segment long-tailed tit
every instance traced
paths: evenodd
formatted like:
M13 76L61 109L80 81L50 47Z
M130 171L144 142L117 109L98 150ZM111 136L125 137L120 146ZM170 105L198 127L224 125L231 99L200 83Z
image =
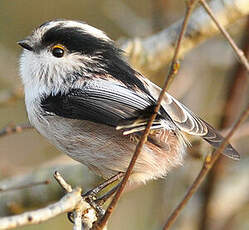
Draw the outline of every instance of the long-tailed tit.
M136 145L152 113L161 89L131 67L123 58L122 51L115 46L113 41L103 32L83 22L64 20L54 20L43 24L34 30L32 34L18 43L24 48L20 61L20 71L25 90L25 99L28 116L31 123L39 132L58 148L74 159L82 163L98 174L106 178L121 172L125 172L130 161ZM170 95L166 93L159 112L153 124L152 129L134 168L130 181L138 183L165 176L169 170L181 164L183 156L186 150L187 142L184 137L184 133L200 136L217 149L224 138L217 131ZM229 144L222 153L234 159L239 159L239 153Z

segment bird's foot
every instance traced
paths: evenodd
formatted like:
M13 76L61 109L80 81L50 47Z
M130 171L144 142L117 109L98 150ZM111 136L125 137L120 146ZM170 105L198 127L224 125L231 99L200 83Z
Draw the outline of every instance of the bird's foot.
M106 180L102 183L96 187L87 192L83 194L82 195L82 196L95 210L97 214L100 218L104 215L105 211L102 207L103 204L114 194L118 187L118 185L116 186L101 197L99 198L97 198L97 194L100 192L109 185L115 182L121 178L124 174L125 173L121 172L116 175ZM70 221L72 220L69 217Z

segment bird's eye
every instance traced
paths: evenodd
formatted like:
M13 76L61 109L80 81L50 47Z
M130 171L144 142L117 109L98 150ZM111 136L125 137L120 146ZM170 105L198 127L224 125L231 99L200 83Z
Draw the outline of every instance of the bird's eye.
M65 48L61 45L56 45L52 47L52 52L53 56L58 57L56 58L60 58L64 56Z

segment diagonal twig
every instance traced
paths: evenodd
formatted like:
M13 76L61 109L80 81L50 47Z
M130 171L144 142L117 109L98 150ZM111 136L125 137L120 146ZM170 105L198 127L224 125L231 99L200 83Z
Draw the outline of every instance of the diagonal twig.
M70 191L71 193L73 189L72 188L70 184L68 184L58 171L55 171L54 176L54 177L56 180L65 191L69 193Z
M73 230L82 230L82 214L84 210L84 206L80 204L83 202L81 201L80 200L79 205L76 206L74 213L74 223ZM71 193L73 190L70 184L68 184L58 171L55 171L54 176L54 177L56 180L60 185L67 193Z
M127 40L121 47L126 53L129 58L129 62L139 70L148 75L150 75L165 67L169 63L170 63L173 57L176 42L175 35L179 33L182 23L182 18L168 27L157 33L145 38L136 38ZM195 9L191 15L185 37L182 43L179 57L182 57L196 47L210 38L213 37L219 33L219 29L215 26L213 26L213 22L209 20L209 16L203 11L203 7L201 6ZM215 14L218 21L222 21L222 26L227 27L249 14L249 0L210 0L209 4Z
M219 23L214 14L209 6L206 2L205 0L200 0L200 3L206 11L207 13L211 18L218 28L228 41L241 63L243 63L243 64L247 70L247 71L249 75L249 63L246 57L245 56L243 51L237 47L237 46L233 40L223 26Z
M222 129L230 127L234 121L238 118L238 111L240 111L245 103L247 96L249 77L248 79L246 69L241 62L236 62L233 66L232 71L228 71L231 78L228 89L228 93L224 107L223 112L220 123L220 128ZM215 164L212 170L208 175L202 190L203 190L203 195L202 202L203 202L200 219L199 228L201 230L206 230L211 229L218 223L214 221L210 221L213 216L213 209L210 213L210 204L213 198L213 195L216 190L219 180L227 169L228 161L223 158L225 157L220 157L218 161ZM241 46L244 53L247 58L249 57L249 17L248 15L246 25L244 30L244 34L242 40L242 44ZM248 124L244 123L240 128L238 132L233 137L233 142L237 136L243 135L243 130Z
M172 224L173 224L181 210L183 209L189 200L197 190L209 171L210 171L222 152L228 143L229 140L236 130L237 130L241 123L245 121L249 114L249 105L248 107L242 114L231 130L228 134L224 139L219 148L217 150L216 149L212 155L208 155L205 160L202 168L200 172L188 190L182 201L177 206L169 217L163 229L164 230L168 230Z
M162 101L166 91L171 79L175 76L178 71L179 67L178 56L183 36L186 30L187 24L193 9L198 0L191 0L187 2L187 8L184 20L181 29L177 43L174 55L170 69L163 88L160 94L153 114L150 119L142 136L139 142L136 147L135 151L126 172L122 181L113 199L107 209L104 216L100 221L100 222L95 225L95 230L99 230L103 229L107 222L107 221L112 213L123 191L131 173L137 159L142 149L142 148L146 141L150 131L150 129L155 118L160 108L160 105Z

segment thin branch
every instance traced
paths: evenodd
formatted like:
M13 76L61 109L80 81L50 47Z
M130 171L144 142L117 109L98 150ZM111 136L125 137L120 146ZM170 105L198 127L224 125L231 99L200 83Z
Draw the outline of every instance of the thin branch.
M130 39L124 42L121 47L126 53L131 64L144 73L149 74L159 70L163 68L171 61L174 54L175 45L176 43L175 36L180 30L182 23L182 19L181 19L167 28L151 36L144 38L140 38ZM179 54L179 58L183 56L201 43L218 34L219 32L218 28L213 26L208 19L208 15L204 14L202 7L198 7L193 13L190 19L185 38L182 44L182 47ZM218 21L221 21L223 26L227 27L249 14L249 0L211 0L210 5L214 12ZM0 105L4 105L16 98L15 88L13 91L0 91ZM23 98L23 92L18 93L18 98Z
M0 130L0 137L1 137L11 134L15 133L19 133L26 130L31 129L33 128L30 123L23 123L25 124L15 125L16 126L11 125L11 124Z
M41 223L58 215L67 212L74 210L78 205L82 198L81 195L81 188L77 188L72 191L72 192L65 195L62 199L55 203L44 208L33 211L27 212L19 215L15 215L13 216L0 218L0 230L6 229L10 229L22 226Z
M56 172L55 170L54 177L56 180L61 186L64 190L68 192L72 192L73 189L72 188L70 184L68 184L60 174L57 170Z
M237 111L241 111L241 109L245 105L245 101L248 94L248 87L249 79L247 76L246 68L244 66L241 62L237 62L232 66L233 70L229 71L228 72L229 77L233 79L230 85L228 90L229 94L227 96L227 102L224 107L224 117L222 121L223 124L221 128L226 128L231 125L234 120L238 117L238 115ZM249 14L247 17L247 22L244 29L244 33L241 44L242 49L247 59L249 59Z
M61 186L67 193L61 200L55 203L44 208L14 216L0 218L0 230L5 229L10 229L26 225L37 224L45 221L65 212L74 212L74 225L73 230L82 230L83 227L86 230L90 230L92 227L92 225L97 219L96 213L90 205L82 196L80 188L72 189L71 185L69 185L57 171L53 174L57 181Z
M75 208L74 215L74 225L73 230L81 230L82 228L82 214L84 210L84 205L79 205ZM73 191L73 190L70 184L68 184L58 171L55 171L54 176L54 177L56 180L65 191L69 193Z
M127 183L133 169L136 161L138 157L142 150L142 148L146 141L150 131L150 129L155 118L159 110L166 91L170 81L176 74L178 72L179 66L178 57L179 51L181 44L182 39L186 29L189 18L197 0L192 0L187 3L187 8L185 16L179 36L175 50L174 58L173 58L171 66L167 77L163 88L159 96L153 115L152 115L140 140L136 147L135 151L126 172L122 181L113 199L107 209L104 216L100 221L100 222L96 224L94 229L99 230L103 229L106 224L116 205Z
M170 227L175 221L177 217L181 211L185 206L189 200L197 190L209 171L210 171L222 152L228 143L229 140L236 130L237 130L241 123L245 121L249 114L249 105L248 108L242 114L231 130L228 134L224 139L219 148L217 150L216 149L212 155L208 155L205 160L202 168L200 172L188 190L182 201L180 202L176 208L169 217L163 229L164 230L168 230Z
M50 167L44 167L44 165L40 168L36 170L20 176L15 176L11 178L7 178L6 180L0 181L0 188L17 187L23 184L29 184L33 181L45 181L45 178L49 178L52 173L57 170L63 170L64 175L68 178L70 178L70 182L77 185L82 184L86 189L90 188L95 184L99 182L99 178L94 174L89 174L88 169L81 165L82 164L77 164L73 161L68 161L66 156L61 156L54 159L51 164L51 159L48 163ZM12 194L6 193L4 194L4 198L0 200L0 215L4 215L10 212L6 204L12 202L10 201L14 199L21 207L26 200L36 200L36 205L46 204L55 201L51 199L59 198L58 195L60 192L60 190L56 184L51 183L50 186L43 187L43 194L46 194L42 200L39 199L39 188L32 188L35 189L32 193L20 193L17 191L12 191ZM242 138L249 136L249 122L245 122L233 136L232 141L235 142ZM220 131L223 136L227 134L231 128L227 128ZM86 179L85 177L81 178L82 174L87 174ZM197 140L196 137L193 136L193 141ZM32 209L32 206L27 207ZM46 195L50 193L50 196ZM47 165L47 163L44 164Z
M149 75L165 67L166 64L170 63L174 54L176 41L175 36L179 33L183 19L180 20L160 32L148 37L131 39L125 42L121 47L127 54L130 63L139 70ZM218 34L219 30L213 23L208 15L204 11L203 7L199 7L194 10L190 19L188 25L184 41L182 43L179 57L183 57L183 56L201 43ZM220 21L225 28L249 14L249 0L211 0L210 5L214 12L218 21Z
M93 221L94 223L97 219L97 215L95 210L91 207L90 203L89 203L85 200L84 196L81 195L82 198L79 203L76 207L74 211L74 225L73 230L82 230L82 226L84 229L84 230L88 230L92 229ZM54 174L54 177L63 189L69 193L73 191L71 185L67 183L63 177L62 177L58 171L57 170Z
M226 98L226 102L224 107L223 114L221 118L220 127L222 129L230 127L233 122L237 119L239 115L237 111L241 111L246 100L248 87L249 78L247 76L246 69L241 62L236 62L234 66L232 71L228 71L231 79L228 89L228 94ZM212 226L217 222L210 221L210 218L214 210L210 211L209 207L213 197L213 195L216 190L219 180L226 170L229 162L225 161L224 157L220 157L218 161L215 164L212 171L209 174L202 190L203 198L202 197L203 206L201 212L201 216L200 220L199 229L204 230L212 229ZM248 15L247 23L244 30L244 34L242 44L242 49L248 59L249 55L249 17ZM240 127L240 132L237 132L238 135L243 135L243 128L245 127ZM234 140L236 135L234 135L233 140ZM246 124L242 125L246 127Z
M83 186L86 191L91 188L97 183L101 180L94 174L89 174L89 170L85 167L78 163L70 159L66 156L60 156L46 163L39 168L35 170L29 171L25 174L17 176L9 177L4 180L0 181L0 187L3 188L19 187L21 185L29 184L35 181L44 181L48 178L50 179L55 171L63 171L65 176L71 184L75 184L79 186ZM12 192L1 193L0 206L0 216L4 216L11 213L16 214L13 208L13 204L17 205L23 210L31 209L44 206L52 203L59 200L61 196L62 191L60 186L56 183L52 183L47 186L36 186L32 188L32 192L28 191L21 192L18 190L10 191ZM82 175L87 175L83 178ZM43 195L41 200L41 194ZM35 200L37 202L32 202Z
M244 65L247 70L248 74L249 72L249 63L246 58L243 51L239 49L233 40L223 26L219 23L211 9L208 5L205 0L200 0L200 3L204 8L208 14L212 19L213 21L228 41L231 46L236 54L241 63Z
M32 182L28 184L24 185L22 185L11 187L6 188L2 187L0 187L0 193L5 192L11 191L24 189L36 186L43 185L47 185L51 182L48 180L44 180L46 181L36 182Z

